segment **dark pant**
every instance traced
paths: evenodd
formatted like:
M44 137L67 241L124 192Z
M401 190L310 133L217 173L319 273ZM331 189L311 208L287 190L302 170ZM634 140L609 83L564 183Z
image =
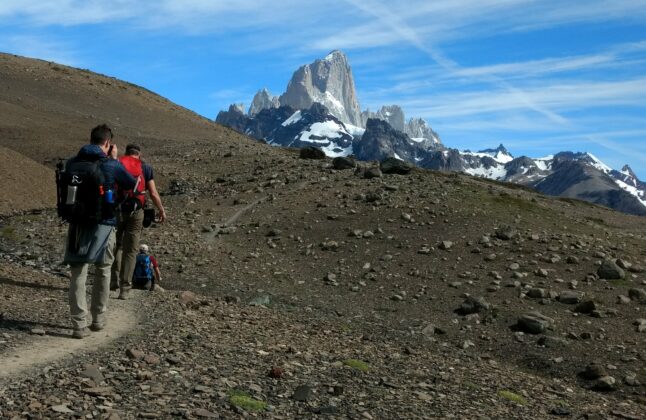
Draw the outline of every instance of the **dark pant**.
M131 213L118 212L117 217L116 250L114 262L112 266L112 278L111 282L113 287L130 288L135 267L140 240L140 236L143 229L143 219L144 213L141 208Z

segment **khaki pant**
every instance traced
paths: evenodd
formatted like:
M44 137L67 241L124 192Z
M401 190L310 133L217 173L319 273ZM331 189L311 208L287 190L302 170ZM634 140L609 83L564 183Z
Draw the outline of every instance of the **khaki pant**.
M136 261L136 256L138 252L141 233L143 229L143 223L144 213L142 208L132 213L125 214L120 212L117 215L116 249L114 262L112 266L112 278L111 282L114 287L118 286L123 289L131 288L132 279L134 272Z
M113 229L108 238L107 244L102 261L94 264L95 268L95 275L92 289L90 310L93 323L101 324L105 324L105 314L107 310L107 304L109 296L110 274L110 268L114 259L115 233ZM86 283L89 265L89 263L83 264L75 264L71 265L71 279L69 293L69 300L72 323L74 329L81 329L87 327L87 314Z

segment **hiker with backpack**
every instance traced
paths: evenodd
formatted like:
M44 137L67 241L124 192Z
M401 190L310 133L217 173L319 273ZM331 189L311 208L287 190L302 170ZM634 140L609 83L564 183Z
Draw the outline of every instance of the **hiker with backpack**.
M161 279L161 274L158 263L155 257L149 254L149 247L143 243L139 249L139 253L136 257L135 267L132 282L132 287L136 289L140 289L152 291L156 289L156 288L161 289L160 283Z
M95 275L92 289L90 311L92 318L90 330L99 331L105 327L110 281L110 268L114 260L115 230L115 197L117 189L132 189L135 185L135 180L117 159L117 145L112 143L113 133L108 125L105 124L92 128L89 144L82 147L76 156L68 160L65 165L59 164L56 174L57 194L57 208L59 216L69 224L64 262L71 266L71 277L69 293L69 302L74 338L83 338L88 335L87 320L86 283L89 264L95 265Z
M141 158L141 150L139 146L134 144L128 144L124 155L119 159L127 171L137 180L135 186L128 190L120 190L118 199L120 204L117 214L117 227L115 259L112 268L112 289L120 288L118 299L127 299L132 286L131 282L134 271L141 233L144 225L144 208L146 204L146 191L148 191L155 206L159 213L158 223L163 223L167 217L155 184L152 167L144 163Z

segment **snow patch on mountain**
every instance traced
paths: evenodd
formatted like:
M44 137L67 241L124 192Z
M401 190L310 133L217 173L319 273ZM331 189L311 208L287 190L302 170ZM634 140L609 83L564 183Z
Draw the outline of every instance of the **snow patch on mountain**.
M288 126L292 124L296 123L301 120L301 110L298 110L293 114L286 120L281 124L284 127Z
M534 159L534 161L538 168L543 171L547 171L551 170L552 165L552 161L554 157L552 154L548 156L542 158Z
M490 179L499 180L504 180L507 176L507 172L504 165L498 165L487 168L482 166L474 168L467 168L463 171L471 175L483 177Z
M621 188L625 191L636 197L646 208L646 192L642 190L640 190L634 186L629 185L622 181L617 179L615 179L615 183Z
M466 151L461 154L472 156L481 157L490 157L499 163L504 164L509 162L515 159L510 154L500 151L495 153L475 152Z
M345 128L343 124L339 124L334 121L331 120L322 122L316 122L310 125L309 128L302 132L298 140L315 145L323 150L327 156L333 157L346 156L352 154L352 145L345 147L341 147L331 140L340 138L351 135Z
M605 173L609 173L612 169L595 156L590 153L586 153L587 156L592 160L591 164L596 168L600 170Z
M346 128L346 131L355 138L361 138L365 132L366 130L365 128L348 124L344 124Z
M345 128L333 121L326 121L324 122L316 122L311 125L308 130L302 132L300 136L300 141L308 141L314 143L322 143L327 142L329 138L337 138L341 137L341 132L350 135L345 130ZM324 137L328 139L320 139Z

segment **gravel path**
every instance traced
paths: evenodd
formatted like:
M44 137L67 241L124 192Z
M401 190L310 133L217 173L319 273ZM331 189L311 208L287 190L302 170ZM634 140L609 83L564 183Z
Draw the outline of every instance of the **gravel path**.
M62 335L42 336L34 335L34 339L28 343L24 343L6 353L0 353L0 379L8 378L38 367L47 365L80 352L89 352L96 351L107 345L112 341L122 336L137 326L138 322L138 316L136 310L137 305L143 291L133 291L132 298L126 301L114 299L110 299L108 321L105 329L99 332L93 332L87 337L81 340Z

